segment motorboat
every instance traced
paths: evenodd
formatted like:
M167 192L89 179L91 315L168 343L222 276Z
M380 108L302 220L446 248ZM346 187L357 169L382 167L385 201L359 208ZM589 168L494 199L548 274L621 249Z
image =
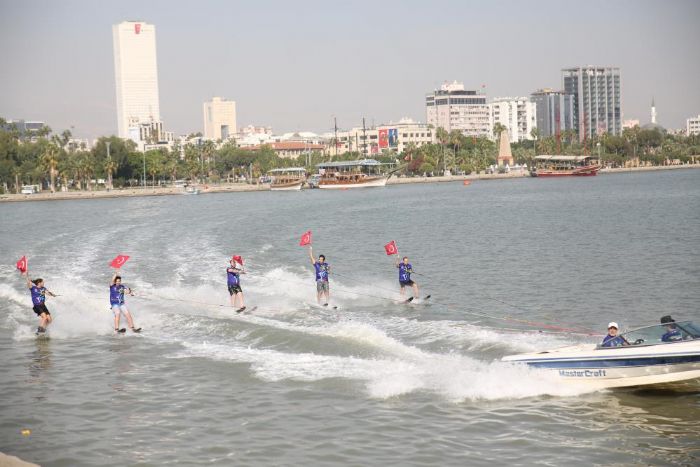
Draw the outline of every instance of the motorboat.
M545 371L547 375L559 380L568 381L589 385L598 388L608 388L646 386L671 386L675 383L691 383L700 387L700 327L690 321L675 322L642 327L620 334L619 346L609 347L598 344L583 344L544 351L503 357L501 361L527 364L530 368Z

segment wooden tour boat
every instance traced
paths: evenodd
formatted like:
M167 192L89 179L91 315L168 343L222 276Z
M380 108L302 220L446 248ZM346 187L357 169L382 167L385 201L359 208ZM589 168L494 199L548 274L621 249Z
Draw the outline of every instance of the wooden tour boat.
M303 184L306 178L306 170L303 168L280 168L271 170L267 173L271 176L271 184L270 189L273 191L294 191L301 190Z
M580 156L566 155L541 155L535 157L535 167L530 171L533 177L583 176L595 176L600 169L597 156L587 155Z
M390 175L383 174L381 170L383 164L373 159L362 159L364 160L332 162L318 164L317 166L321 175L319 182L319 188L324 189L341 189L367 187L384 187Z

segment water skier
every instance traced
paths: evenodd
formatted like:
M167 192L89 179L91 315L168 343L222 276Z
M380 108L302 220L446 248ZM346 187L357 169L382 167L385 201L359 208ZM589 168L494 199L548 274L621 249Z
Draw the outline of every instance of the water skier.
M119 333L123 333L127 330L124 328L120 328L120 320L122 313L126 318L130 329L134 332L140 332L142 328L135 328L132 316L125 305L124 293L127 293L132 296L134 295L132 289L122 284L122 278L118 274L120 269L115 269L113 276L110 282L110 307L114 316L114 330Z
M33 305L33 310L40 319L39 325L36 332L37 335L45 333L48 326L52 321L51 315L45 304L46 294L56 298L56 295L45 287L43 279L39 278L30 281L28 270L23 273L26 280L27 286L30 291Z
M419 296L419 291L418 286L411 278L411 273L413 273L412 265L409 262L408 257L404 256L402 261L400 263L397 256L396 262L396 266L399 270L399 274L400 292L403 298L405 294L405 287L408 286L412 287L413 293L413 299L417 299Z
M323 306L328 306L329 300L329 277L330 267L326 261L325 255L319 255L318 260L315 260L313 254L311 245L309 245L309 255L311 262L315 269L315 273L317 292L317 300L318 304L322 304L322 297L324 297Z
M232 307L236 307L236 302L240 303L239 307L236 310L237 314L245 310L244 299L242 289L240 283L240 274L245 274L243 267L243 259L239 256L233 256L230 262L230 267L227 268L227 284L230 297L230 302Z

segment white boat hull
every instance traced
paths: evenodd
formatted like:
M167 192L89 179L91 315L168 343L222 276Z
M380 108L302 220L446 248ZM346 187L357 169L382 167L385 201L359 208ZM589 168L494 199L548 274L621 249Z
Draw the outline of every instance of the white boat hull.
M293 185L283 186L277 186L271 185L270 190L273 191L298 191L302 189L302 184L304 183L300 181L299 183Z
M384 187L387 182L387 177L380 177L375 179L359 183L329 183L322 181L319 184L319 188L324 189L346 189L353 188L376 187Z
M700 340L661 345L620 347L600 349L593 345L568 347L547 352L526 354L504 357L502 361L527 364L531 368L543 373L547 378L583 384L597 388L609 388L666 385L678 382L700 382Z

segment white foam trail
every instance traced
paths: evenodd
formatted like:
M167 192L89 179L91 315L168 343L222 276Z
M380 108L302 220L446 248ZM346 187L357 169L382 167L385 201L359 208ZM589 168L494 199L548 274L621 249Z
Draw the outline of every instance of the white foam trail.
M385 399L415 392L429 392L436 393L452 401L514 399L545 395L568 396L587 392L585 388L554 382L524 366L516 366L499 362L483 363L464 355L427 353L416 350L411 358L387 358L367 359L306 353L291 354L268 349L258 349L236 345L186 342L184 350L172 356L176 358L205 357L217 360L251 364L251 369L257 377L267 381L291 380L311 382L334 378L362 381L370 397Z

